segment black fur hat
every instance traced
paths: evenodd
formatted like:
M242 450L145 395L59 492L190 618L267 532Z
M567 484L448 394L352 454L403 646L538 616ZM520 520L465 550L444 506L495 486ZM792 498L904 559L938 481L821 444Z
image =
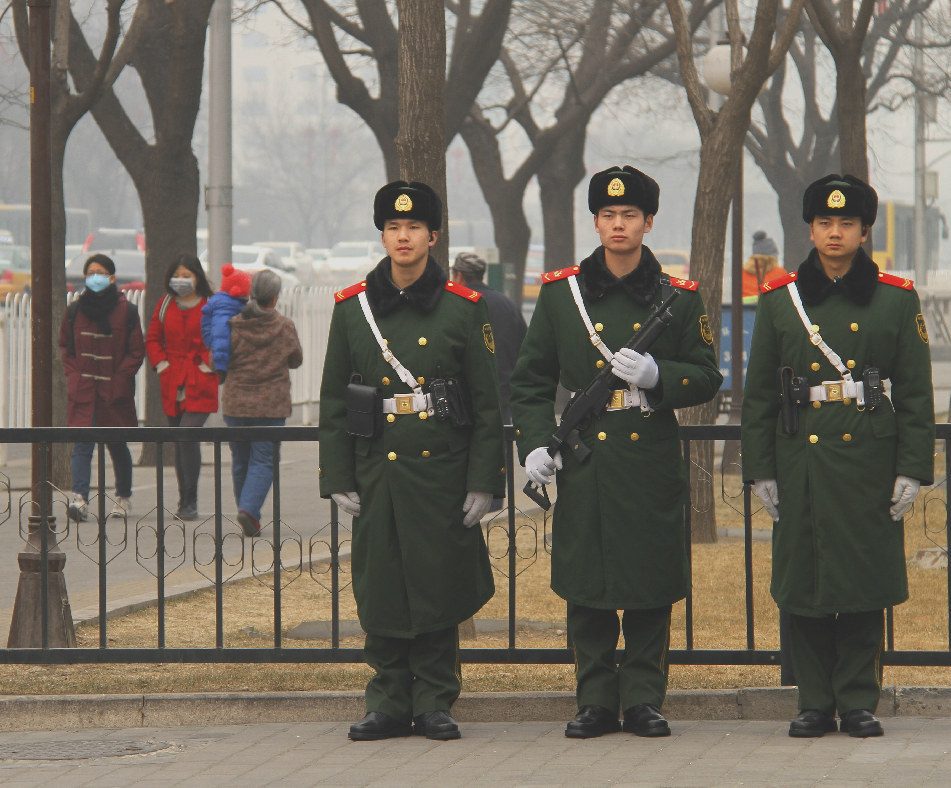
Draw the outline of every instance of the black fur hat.
M803 220L809 224L817 216L859 216L864 227L873 225L877 217L878 199L876 191L865 182L849 174L840 175L833 173L815 181L806 188L803 197Z
M376 194L374 201L374 225L382 231L386 220L407 218L425 221L431 231L437 231L441 228L442 212L442 203L439 197L431 187L421 182L409 182L401 180L392 182L382 187Z
M588 208L595 216L601 208L610 205L632 205L638 207L647 215L656 215L659 205L659 186L653 179L634 167L628 165L623 167L615 166L595 174L590 180L588 194Z

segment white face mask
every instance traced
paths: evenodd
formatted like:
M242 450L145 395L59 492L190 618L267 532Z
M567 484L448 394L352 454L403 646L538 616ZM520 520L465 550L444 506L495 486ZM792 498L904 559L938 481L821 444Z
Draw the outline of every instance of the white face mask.
M185 296L194 292L195 287L194 282L191 278L185 277L172 277L169 282L169 286L173 292L180 296Z

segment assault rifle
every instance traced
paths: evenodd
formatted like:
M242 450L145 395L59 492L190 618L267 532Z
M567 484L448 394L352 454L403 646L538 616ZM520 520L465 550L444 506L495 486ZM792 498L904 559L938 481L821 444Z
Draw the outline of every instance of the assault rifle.
M615 376L610 365L606 365L585 388L570 399L562 414L559 426L547 447L548 454L553 457L567 445L579 462L584 462L592 452L580 438L580 430L602 413L610 400L614 390L627 388L629 384ZM641 354L646 353L674 318L669 308L680 292L674 288L659 306L653 309L651 316L624 346ZM536 484L529 480L522 491L546 511L552 506L545 486Z

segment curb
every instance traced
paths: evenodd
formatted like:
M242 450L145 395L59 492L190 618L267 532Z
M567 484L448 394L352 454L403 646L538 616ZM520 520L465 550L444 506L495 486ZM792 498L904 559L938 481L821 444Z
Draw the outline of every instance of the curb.
M338 692L220 693L30 696L11 696L0 698L0 731L17 731L98 728L132 729L137 728L319 722L347 723L360 719L365 712L363 691ZM744 688L735 690L671 690L662 709L675 725L678 720L730 720L787 721L797 714L796 688ZM500 692L496 693L463 693L453 708L453 716L460 722L514 722L567 721L577 712L574 692ZM951 687L884 687L877 714L881 717L951 717Z

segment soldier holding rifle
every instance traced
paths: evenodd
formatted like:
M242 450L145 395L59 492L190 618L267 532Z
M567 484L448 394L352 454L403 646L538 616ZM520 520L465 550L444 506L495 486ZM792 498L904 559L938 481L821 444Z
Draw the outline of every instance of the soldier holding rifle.
M559 483L553 522L552 589L567 602L568 629L575 647L578 713L567 725L566 737L588 738L623 729L640 736L668 736L671 730L659 710L666 694L671 605L686 595L688 579L685 556L683 512L687 475L674 410L710 401L722 383L713 346L713 337L696 282L668 278L643 240L658 209L659 187L650 177L629 165L599 172L590 180L588 202L602 245L578 265L546 274L535 312L511 381L511 406L521 459L533 484ZM572 392L584 392L605 367L614 371L613 392L603 407L582 422L563 448L550 453L556 428L554 401L559 382ZM680 295L648 350L625 347L675 289ZM621 630L626 644L620 667L614 658Z

